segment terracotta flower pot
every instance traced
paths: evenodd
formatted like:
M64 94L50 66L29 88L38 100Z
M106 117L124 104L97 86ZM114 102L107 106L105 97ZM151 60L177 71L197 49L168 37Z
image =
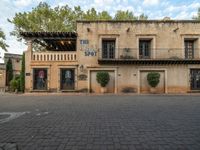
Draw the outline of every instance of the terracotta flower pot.
M156 88L154 87L150 87L150 93L155 94L156 92Z
M101 93L106 93L107 92L107 88L105 87L101 87Z

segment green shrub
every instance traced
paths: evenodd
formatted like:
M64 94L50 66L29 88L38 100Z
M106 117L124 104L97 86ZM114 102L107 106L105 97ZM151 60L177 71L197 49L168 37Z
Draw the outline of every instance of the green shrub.
M18 88L18 84L17 80L13 79L10 81L10 86L12 91L14 91Z
M20 84L20 78L16 80L17 82L17 87L18 91L21 91Z
M96 77L97 82L102 86L100 87L105 87L108 83L110 79L109 73L108 72L100 71L102 72L97 72Z
M151 87L155 87L159 84L160 80L160 74L157 72L150 72L149 74L148 72L147 79L148 83Z

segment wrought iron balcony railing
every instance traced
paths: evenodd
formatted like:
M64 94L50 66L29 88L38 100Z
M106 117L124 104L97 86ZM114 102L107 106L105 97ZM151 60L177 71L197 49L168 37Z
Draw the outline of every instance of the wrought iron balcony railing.
M155 59L159 60L164 59L168 60L189 59L200 59L200 49L193 49L193 51L187 51L183 48L164 48L145 50L141 50L134 48L119 48L115 49L110 49L112 50L106 49L108 50L103 49L99 49L98 54L98 58L101 60L106 60L110 59L115 60L129 60L146 59Z

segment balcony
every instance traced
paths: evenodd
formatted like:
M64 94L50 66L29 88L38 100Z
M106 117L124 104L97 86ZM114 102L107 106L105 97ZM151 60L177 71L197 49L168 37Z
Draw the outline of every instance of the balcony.
M75 52L33 52L32 61L44 61L42 62L49 61L63 61L72 62L77 61L77 53Z
M184 49L168 49L164 48L160 49L152 49L149 51L142 51L142 52L137 49L129 48L119 48L121 49L116 49L113 51L107 51L100 49L99 52L99 56L98 63L101 64L200 64L200 50L198 49L194 49L194 54L193 56L186 54ZM187 57L187 58L185 57L186 55Z

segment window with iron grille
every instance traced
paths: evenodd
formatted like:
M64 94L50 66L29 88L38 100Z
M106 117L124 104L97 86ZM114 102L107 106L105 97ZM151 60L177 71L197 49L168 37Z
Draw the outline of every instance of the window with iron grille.
M47 72L47 68L34 68L33 71L33 89L36 90L47 90L47 83L48 77Z
M66 68L62 68L60 71L60 86L61 90L74 90L75 86L75 70L73 69Z
M191 69L190 72L190 78L191 90L200 90L200 69Z
M102 43L102 58L105 59L114 59L115 57L115 39L106 39L104 40L103 38Z
M194 40L185 40L184 45L185 43L185 58L188 59L193 59L194 57Z
M143 59L147 59L150 58L151 44L151 40L139 40L139 58Z

